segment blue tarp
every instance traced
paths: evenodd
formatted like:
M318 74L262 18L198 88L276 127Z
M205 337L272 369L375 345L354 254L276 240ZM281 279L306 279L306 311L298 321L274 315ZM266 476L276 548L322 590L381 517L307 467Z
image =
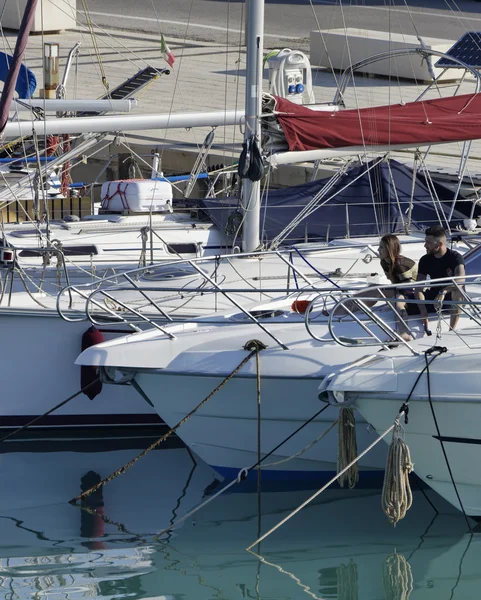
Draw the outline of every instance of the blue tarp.
M319 205L331 198L325 205L320 207L293 230L285 241L291 243L321 240L337 238L404 232L408 209L411 203L413 172L410 168L394 160L381 162L369 171L373 163L365 163L354 166L341 176L324 198L319 200ZM261 228L263 232L263 241L272 241L324 187L330 179L323 179L301 185L272 191L262 197ZM424 176L418 175L415 182L413 207L411 221L411 231L422 230L433 224L438 224L441 211L448 215L453 193L449 188L439 184L433 184L439 200L444 201L443 208L434 204ZM212 220L224 231L239 204L237 199L206 199L199 201ZM459 211L455 211L451 223L453 228L466 217Z
M27 99L32 97L36 87L36 79L34 73L24 65L22 64L19 71L15 89L20 99ZM0 52L0 80L5 81L9 70L12 59L10 55Z

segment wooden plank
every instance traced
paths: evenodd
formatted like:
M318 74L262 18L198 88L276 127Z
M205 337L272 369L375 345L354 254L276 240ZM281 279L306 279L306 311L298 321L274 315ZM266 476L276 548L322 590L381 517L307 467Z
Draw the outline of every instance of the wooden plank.
M54 198L49 200L49 206L51 218L54 220L61 220L64 216L63 212L64 212L64 198Z

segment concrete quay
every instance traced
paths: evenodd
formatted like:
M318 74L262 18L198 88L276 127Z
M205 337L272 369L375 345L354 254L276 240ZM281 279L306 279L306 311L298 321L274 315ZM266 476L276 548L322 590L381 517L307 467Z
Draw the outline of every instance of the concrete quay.
M192 40L167 39L176 59L170 75L160 77L137 95L138 103L130 114L163 114L232 109L244 109L245 48ZM103 73L111 90L149 64L162 69L168 66L162 58L160 50L160 41L157 36L124 31L94 29L95 45L90 32L86 28L79 26L75 29L51 35L31 35L26 52L25 64L36 73L38 84L36 95L43 86L42 50L44 42L57 42L60 46L60 77L62 76L68 53L75 43L80 42L80 55L72 67L67 85L67 98L90 99L101 97L106 91L102 83ZM109 154L128 154L130 150L144 156L146 165L150 164L149 153L157 147L162 156L162 167L167 172L184 172L190 170L199 149L210 128L205 128L149 130L119 135L117 140L88 162L99 167ZM344 96L348 108L362 107L414 101L426 87L411 81L363 74L355 77L354 84L348 87ZM241 149L242 133L239 127L217 127L213 149L208 161L209 166L221 163L228 164L237 160ZM329 102L334 98L340 74L324 68L313 67L312 78L316 103ZM429 161L448 171L457 168L463 144L449 144L432 148ZM312 170L308 165L278 168L277 182L282 185L298 183L310 179ZM475 141L468 166L472 176L481 178L481 142ZM460 93L474 92L474 80L467 78L461 85ZM442 83L442 95L453 93L457 82ZM411 163L412 153L405 152L394 155L404 162ZM12 32L5 38L13 50L16 34ZM115 178L115 160L104 176ZM268 69L264 74L264 91L268 91ZM332 169L337 163L327 163L327 170Z

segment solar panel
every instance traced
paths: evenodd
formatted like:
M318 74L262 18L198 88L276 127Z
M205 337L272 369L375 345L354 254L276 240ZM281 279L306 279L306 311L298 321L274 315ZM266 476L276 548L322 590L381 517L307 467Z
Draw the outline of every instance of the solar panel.
M481 69L481 32L468 32L461 37L446 53L447 55L462 61L469 66L476 69ZM436 62L435 67L446 68L463 68L462 66L455 62L444 57L442 57Z

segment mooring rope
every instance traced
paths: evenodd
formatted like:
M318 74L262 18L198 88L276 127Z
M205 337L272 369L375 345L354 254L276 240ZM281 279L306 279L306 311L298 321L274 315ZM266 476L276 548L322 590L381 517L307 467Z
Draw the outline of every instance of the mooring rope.
M308 424L311 422L331 405L327 404L306 421L286 438L282 441L262 458L253 465L247 468L240 469L236 479L233 480L226 485L213 495L208 498L203 502L163 530L154 537L155 540L197 512L216 498L238 483L244 480L251 471L258 468L263 462L265 460L274 453L284 444L292 438ZM327 434L337 422L336 420L333 425L321 435ZM270 466L278 464L284 461L280 461L276 463L269 463L265 466Z
M227 375L221 383L204 399L172 428L143 451L127 463L87 490L69 501L70 504L75 504L87 497L104 485L108 483L127 471L134 464L144 456L157 447L169 437L187 421L203 406L249 361L251 357L258 353L263 348L255 344L256 340L252 340L245 345L245 350L250 343L253 348L250 352L229 375Z
M358 452L356 434L356 423L353 409L350 407L341 407L338 422L338 446L337 467L338 473L343 473L338 480L340 487L344 487L346 481L349 488L354 488L359 479L358 465L355 461L348 470L344 471L346 465L352 463Z
M469 530L472 531L458 488L456 484L444 444L443 438L440 431L432 399L431 388L431 380L429 368L431 363L439 354L446 352L448 348L435 346L433 348L425 352L425 368L427 375L427 379L428 399L439 442L440 442L443 455L450 478L452 484L462 512ZM437 353L430 362L428 359L428 353L431 353L430 350L439 352Z
M399 421L402 415L405 414L404 404L394 423L349 464L339 473L332 478L322 487L288 515L263 535L256 540L249 546L245 549L249 551L257 544L261 542L290 519L324 491L329 487L345 472L356 462L358 461L391 432L394 428L396 424L396 421Z
M256 393L257 415L257 461L260 465L261 459L261 384L260 361L260 356L258 351L256 357ZM260 535L261 527L261 517L262 513L261 508L261 469L257 469L257 491L258 513L258 535Z
M394 428L391 443L389 448L385 471L381 500L382 507L390 522L395 526L399 520L403 519L412 504L412 493L409 480L409 475L413 470L413 464L411 460L409 449L403 437L403 428L399 421L397 421Z
M263 464L262 468L266 468L281 465L279 464L284 464L302 455L306 452L325 437L338 423L339 419L336 419L329 427L311 442L303 448L294 454L283 459L269 463Z
M15 430L4 437L0 439L0 443L1 443L12 437L17 434L23 431L45 417L66 404L90 388L90 387L99 382L99 378L97 378L91 382L69 397L45 413L41 415L36 417L25 425Z
M302 590L304 592L316 600L323 600L313 593L310 587L302 582L295 574L285 569L281 566L276 563L269 561L261 555L251 550L248 550L252 555L259 559L260 562L269 566L271 566L281 573L286 575L294 581Z
M428 391L429 389L429 366L439 354L447 351L445 347L434 346L425 352L426 364L417 377L394 423L392 440L389 448L385 472L381 501L383 510L394 527L398 521L403 518L412 504L412 493L409 481L409 474L413 469L409 449L403 438L403 429L400 422L403 414L405 423L408 424L409 402L424 372L428 371ZM436 352L429 362L427 356Z
M413 577L411 567L403 555L394 552L385 559L382 567L384 595L385 600L409 600L411 594L413 590Z

